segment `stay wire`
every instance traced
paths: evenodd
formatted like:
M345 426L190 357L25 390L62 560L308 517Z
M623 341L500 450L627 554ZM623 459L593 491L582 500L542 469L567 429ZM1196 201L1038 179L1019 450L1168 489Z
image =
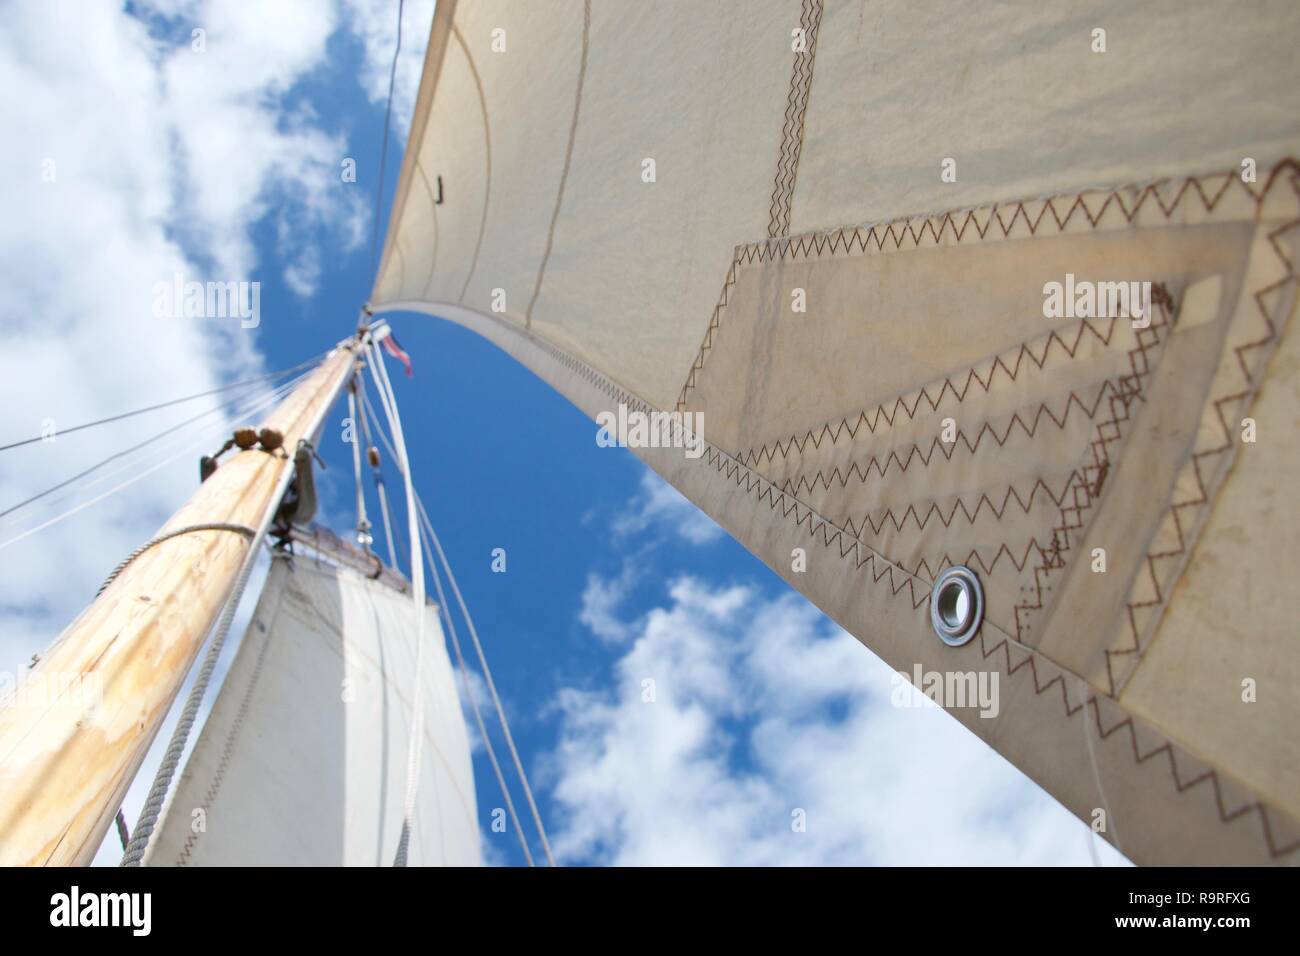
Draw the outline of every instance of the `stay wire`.
M192 395L153 405L64 429L59 429L54 433L60 437L74 432L118 421L238 388L243 386L256 384L284 375L289 375L320 363L322 353L309 360L291 368L280 370ZM46 435L31 438L0 446L0 452L9 450L45 440Z
M393 523L387 497L385 484L381 469L375 466L372 470L372 475L380 505L381 516L384 522L384 531L389 557L389 565L395 569L398 568L394 543ZM368 448L373 444L367 409L369 404L365 399L364 378L358 374L358 392L364 400L358 409L363 435Z
M418 521L415 510L415 495L407 447L395 396L383 362L375 346L370 342L368 364L387 416L388 425L399 453L397 459L404 478L410 547L410 574L417 624L416 633L415 692L412 703L412 730L408 753L407 773L403 824L393 865L399 867L407 866L410 840L414 829L417 799L422 766L423 750L422 745L425 714L423 670L425 654L424 628L425 622L425 583L423 563L418 538Z
M0 512L1 519L93 473L108 464L154 443L161 439L203 419L223 411L229 402L225 402L199 414L186 419L159 432L134 445L110 455L80 472ZM252 388L245 395L254 393Z
M519 780L524 792L549 865L556 866L534 797L511 733L502 702L497 691L476 629L447 558L417 492L414 501L422 521L424 531L432 540L470 633L483 674ZM402 461L382 428L376 427L379 437L401 469ZM368 407L378 426L380 418L371 405L367 393L361 393L363 406ZM512 803L501 779L502 787L508 806ZM444 599L444 614L450 616ZM484 732L485 742L490 747L489 739ZM441 583L435 574L435 586ZM531 854L525 849L525 854L531 861ZM381 391L380 400L384 404L385 398ZM453 647L459 642L453 641Z
M554 867L555 863L546 833L533 794L512 736L502 703L498 694L476 629L447 558L436 534L430 525L429 530L439 558L458 603L475 648L487 687L496 709L506 743L527 801L549 866ZM421 504L417 497L417 508Z
M81 511L110 497L143 479L181 457L193 453L193 448L198 442L189 442L178 450L135 474L130 478L97 496L72 507L39 524L3 541L0 541L1 550L62 521ZM239 414L247 414L274 403L278 397L278 390L268 397L261 399L256 407ZM234 427L236 417L232 416L226 420L225 427ZM97 483L101 478L91 484Z
M377 266L379 226L388 145L395 77L401 48L403 0L399 0L398 7L396 43L392 61L382 139L378 179L376 184L373 216L371 261L370 274L374 276Z
M536 865L510 792L508 788L470 680L469 672L463 655L457 631L443 588L440 574L430 546L431 526L422 502L417 495L417 504L421 520L421 540L431 572L443 617L446 623L462 679L462 683L492 767L525 858L529 867Z

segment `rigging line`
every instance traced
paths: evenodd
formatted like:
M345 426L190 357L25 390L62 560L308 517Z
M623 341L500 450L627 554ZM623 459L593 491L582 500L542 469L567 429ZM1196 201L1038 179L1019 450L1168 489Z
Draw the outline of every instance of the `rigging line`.
M368 409L370 417L374 419L375 427L398 470L405 480L403 458L393 446L381 425L382 420L369 401L368 395L363 386L361 393L364 408ZM390 553L390 565L396 569L395 551L392 539L396 529L389 510L387 496L381 474L377 473L376 477L381 503L386 521L385 531ZM381 386L371 363L372 377L375 377L377 391L386 416L391 423L396 406L395 394L386 392ZM382 357L377 347L372 346L374 353L374 361L382 367Z
M509 748L517 774L525 793L550 866L555 866L548 841L526 775L514 744L505 713L487 664L486 657L464 600L456 583L454 575L442 549L438 538L427 518L421 501L417 494L416 503L426 522L426 527L434 542L471 634L485 679L493 700L498 719ZM382 429L377 429L379 436L400 467L400 460ZM362 393L363 404L371 408L371 412L378 421L378 416L370 405L368 395Z
M1110 828L1115 847L1122 853L1123 849L1103 784L1096 757L1090 718L1088 711L1090 685L1085 678L1079 677L1079 684L1082 697L1081 716L1084 723L1084 735L1091 769L1105 815L1105 825ZM1099 716L1099 707L1094 698L1093 707ZM1089 826L1090 838L1094 833Z
M506 742L527 800L549 865L554 867L555 863L534 797L512 736L499 695L497 691L476 629L452 570L435 531L429 526L430 535L471 636L488 689L493 700Z
M399 0L398 7L396 42L391 68L382 140L379 169L379 176L376 184L372 231L372 243L370 273L374 276L377 265L379 226L389 133L395 78L401 46L403 5L403 0Z
M57 435L61 436L93 427L122 420L142 414L238 388L242 386L255 384L284 375L288 375L317 364L323 352L308 361L288 369L283 369L250 379L226 385L200 393L149 406L95 421L55 431ZM0 452L42 441L46 436L39 436L1 446Z
M367 343L370 356L370 370L388 415L388 423L399 453L397 460L403 474L407 499L408 535L410 546L410 577L417 620L416 639L415 693L412 702L413 715L412 732L408 749L407 780L402 831L393 866L407 866L408 849L414 821L423 747L425 707L422 689L424 685L423 674L425 651L425 584L413 482L404 434L392 386L378 349L373 343Z
M393 529L394 525L389 508L385 485L381 473L376 471L375 478L382 510L385 521L385 531L390 557L390 566L396 568L395 556L396 552L393 545ZM373 407L363 386L361 393L363 411L369 413L364 420L368 430L369 426L368 418L374 418L376 425L375 429L394 462L398 462L398 456L383 429L379 427L380 417Z
M265 510L253 535L237 576L224 605L205 658L191 688L183 710L165 752L120 865L124 867L138 866L145 853L205 694L257 558L259 549L274 522L282 501L295 475L295 469L290 461L282 469ZM316 416L314 422L303 434L314 437L339 394L337 388Z
M498 694L476 629L447 558L436 533L430 524L428 529L439 558L458 603L476 651L486 684L492 698L508 749L524 792L549 865L554 867L555 863L550 846L534 797L512 736L502 703ZM417 500L417 506L422 508L422 504Z
M254 414L286 394L305 377L305 373L235 410L223 421L192 430L195 437L186 438L176 449L192 449L203 443L212 441L211 435L213 431L231 429L238 420L250 414ZM76 491L86 491L126 471L149 464L154 458L146 454L133 460L129 459L117 467L83 483ZM113 456L74 478L82 478L114 458L136 451L151 443L147 442ZM60 489L75 479L70 479L35 496L34 501ZM0 524L8 523L1 518L27 503L22 503L0 514ZM67 494L58 497L60 501L67 500ZM160 433L155 439L166 437L164 433ZM210 411L223 411L223 406Z
M130 553L113 569L96 593L96 597L102 595L131 563L150 549L159 544L177 537L201 531L226 531L245 535L251 537L256 533L254 529L231 522L208 522L188 525L153 537Z
M397 455L393 447L387 436L382 429L377 428L376 430L382 442L392 458L396 463ZM380 417L375 410L367 395L363 392L362 397L363 405L368 409L371 416L378 422Z
M384 482L381 470L376 465L372 473L379 500L389 558L389 566L397 569L396 554L393 537L393 524ZM369 404L365 397L364 378L359 375L357 380L359 392L364 400L359 409L364 438L368 448L373 446L371 431L367 411Z
M222 649L258 555L259 546L265 539L294 470L291 466L286 466L279 480L277 489L258 528L254 531L237 578L224 606L214 635L163 757L120 864L124 867L138 866L143 857L175 774Z
M185 455L192 454L194 448L200 443L191 441L174 453L105 492L93 498L65 511L42 523L0 543L1 550L57 523L117 493ZM255 408L251 408L240 414L249 414L275 402L278 396L273 393ZM232 416L225 421L225 426L233 426L236 416Z
M374 478L377 488L381 512L384 522L384 530L390 566L397 570L393 523L384 482L381 475L376 471Z
M0 518L4 518L12 513L89 475L109 463L141 449L204 418L224 410L229 402L223 403L165 429L128 448L110 455L80 472L0 512ZM290 382L296 382L304 376L300 376ZM242 397L252 393L253 389ZM276 391L283 389L283 384Z
M439 600L439 606L447 626L462 678L464 691L469 700L480 735L484 742L493 771L503 796L528 866L533 867L535 863L510 793L508 789L492 742L485 725L477 699L474 693L454 622L449 609L439 573L429 542L431 526L422 502L417 495L417 506L421 520L421 541Z
M361 464L361 452L355 429L358 418L354 383L347 396L349 418L353 425L352 443L353 451L354 478L356 489L356 529L359 541L365 546L364 536L368 536L370 524L367 518Z

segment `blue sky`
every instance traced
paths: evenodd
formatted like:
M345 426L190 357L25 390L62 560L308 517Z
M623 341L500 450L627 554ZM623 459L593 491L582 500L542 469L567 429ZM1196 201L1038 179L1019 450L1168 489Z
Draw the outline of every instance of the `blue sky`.
M564 863L1088 863L1088 833L1073 817L943 712L890 706L891 672L620 448L599 448L594 424L526 370L458 325L417 314L389 317L416 368L412 379L391 368L418 485L472 610L557 851ZM64 421L86 416L87 409L126 408L197 390L196 382L226 379L243 360L273 369L294 365L350 333L371 285L370 225L395 5L375 0L276 6L271 22L242 33L235 25L256 14L215 2L160 0L86 17L86 85L99 88L135 63L143 90L162 86L155 154L138 180L86 182L135 210L166 277L172 259L262 282L260 328L166 342L166 357L65 399ZM101 535L102 553L83 559L72 539L51 547L50 567L0 595L10 628L2 665L12 669L56 634L76 601L32 600L58 579L84 590L185 497L194 467L188 457L168 470L166 486L125 502L102 528L71 519L68 534ZM50 252L22 267L63 320L61 375L72 384L103 361L84 324L90 300L73 300L56 278L85 237L49 218ZM410 4L381 225L395 186L431 5ZM243 64L290 63L222 93L235 64L192 82L184 54L193 23L211 24L209 58L244 42ZM341 442L338 408L323 438L325 504L341 533L352 523L351 451ZM494 864L523 862L513 834L493 834L487 823L502 800L481 750L474 765L486 856ZM62 51L36 43L30 51L0 43L0 75L57 75ZM23 7L14 32L26 38L61 29L60 14L36 4ZM45 112L90 110L71 77ZM13 120L31 129L32 161L50 147L36 112ZM103 314L93 327L140 331L135 319ZM229 118L234 146L205 167ZM356 158L357 183L344 183L335 173L343 156ZM141 149L124 142L119 163L130 173ZM507 549L507 573L489 568L494 548ZM155 133L147 103L130 122ZM27 238L12 233L0 248L15 256ZM120 37L101 59L93 50L109 34ZM33 399L21 414L38 421L45 407ZM46 346L37 329L27 344L35 356ZM257 172L244 179L230 165L246 162ZM61 457L50 473L65 473L75 460ZM10 328L25 320L12 311L1 317ZM645 680L654 680L655 701L644 700ZM81 281L102 267L87 260ZM387 462L389 489L401 484Z

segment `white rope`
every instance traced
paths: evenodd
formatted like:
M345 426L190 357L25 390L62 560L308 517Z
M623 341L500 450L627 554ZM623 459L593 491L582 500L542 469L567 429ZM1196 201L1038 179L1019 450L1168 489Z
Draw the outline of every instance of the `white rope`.
M384 482L380 468L374 467L373 473L378 495L389 559L389 567L397 568L396 557L392 528L393 524ZM372 441L368 410L370 406L365 394L364 379L358 376L358 386L362 400L360 411L364 437L368 446L372 445ZM392 457L396 459L395 453Z
M482 646L472 619L436 533L429 526L432 540L470 633L485 681L497 712L505 740L527 800L549 866L556 866L535 800L511 733L504 709L492 678Z
M81 503L23 532L0 543L0 551L62 521L114 495L180 458L194 453L194 449L212 440L210 432L205 431L200 437L188 440L176 451L142 471L136 472L133 476L99 495ZM251 406L229 416L220 427L221 431L233 427L234 423L246 416L274 403L278 397L278 393L273 393ZM82 489L91 487L139 463L131 460L115 470L90 481Z
M293 465L286 463L265 513L250 543L233 588L224 606L209 648L163 757L120 865L124 867L138 866L144 855L200 707L257 557L259 547L273 522L282 497L294 475Z
M422 501L417 495L417 504L422 526L421 540L438 597L439 606L447 627L462 678L462 683L493 770L528 866L533 867L535 863L514 804L495 752L495 748L487 731L476 696L473 690L456 629L443 589L440 574L432 554L430 543L432 528Z
M369 365L383 404L398 452L397 461L403 474L407 497L408 537L411 547L410 574L417 623L416 636L417 643L412 728L408 752L407 777L403 825L393 866L406 866L410 839L413 828L423 751L424 701L423 665L424 661L425 587L423 560L419 540L419 528L415 505L415 496L406 444L393 390L378 349L371 343Z
M291 462L286 462L278 478L267 507L252 539L231 592L227 598L206 655L189 693L183 710L165 752L120 865L124 867L139 866L157 821L216 665L256 560L259 548L273 523L283 498L295 475L295 470ZM337 391L320 410L313 425L303 433L310 440L314 440L316 432L337 395Z
M397 454L383 429L378 429L378 435L385 448L389 453L391 458L397 461ZM379 417L369 400L368 395L364 394L362 396L363 403L373 417L378 421Z
M1110 829L1115 847L1123 852L1119 836L1101 778L1095 752L1090 718L1088 712L1090 686L1085 679L1079 678L1080 691L1082 696L1082 716L1084 723L1084 734L1089 759L1094 779L1106 818L1105 823ZM1090 838L1096 833L1089 827ZM1090 850L1096 851L1090 842ZM1099 707L1094 703L1095 710Z
M349 415L353 430L352 435L352 446L356 495L356 511L357 515L356 528L359 542L366 545L361 536L368 536L370 526L366 513L364 490L362 479L361 454L359 437L357 433L358 419L356 398L354 389L349 389L347 398Z
M169 428L127 449L101 461L73 478L6 510L0 520L0 527L21 526L26 516L17 515L18 510L42 500L47 508L59 505L111 480L116 476L158 461L168 448L187 449L211 441L211 429L218 429L218 434L232 430L232 420L265 406L292 388L293 384L304 376L250 399L245 395L239 396ZM222 415L228 416L205 424L204 419ZM99 470L111 462L117 462L116 466L105 471Z
M398 567L396 560L396 553L393 535L393 524L384 482L380 476L376 475L376 484L384 526L386 545L389 557L389 565L395 569Z
M555 865L546 834L526 775L513 740L503 706L492 679L485 655L466 605L457 585L454 574L437 537L423 510L423 505L417 495L416 504L425 520L425 525L435 545L470 632L483 673L518 776L530 806L531 812L550 866ZM398 457L381 429L378 435L395 459ZM368 397L363 394L363 401L369 405Z

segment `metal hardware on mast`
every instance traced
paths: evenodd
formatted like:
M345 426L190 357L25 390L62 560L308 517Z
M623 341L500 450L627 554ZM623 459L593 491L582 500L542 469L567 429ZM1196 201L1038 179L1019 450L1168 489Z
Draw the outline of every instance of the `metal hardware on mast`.
M198 530L160 542L138 557L68 627L0 711L0 865L78 865L90 862L239 574L249 545L246 537L215 530ZM159 535L190 525L221 522L256 527L278 506L293 459L279 453L251 447L221 465L159 531ZM316 370L273 411L264 425L283 436L285 446L295 448L300 439L314 440L329 410L349 379L370 335L366 329L331 352Z

